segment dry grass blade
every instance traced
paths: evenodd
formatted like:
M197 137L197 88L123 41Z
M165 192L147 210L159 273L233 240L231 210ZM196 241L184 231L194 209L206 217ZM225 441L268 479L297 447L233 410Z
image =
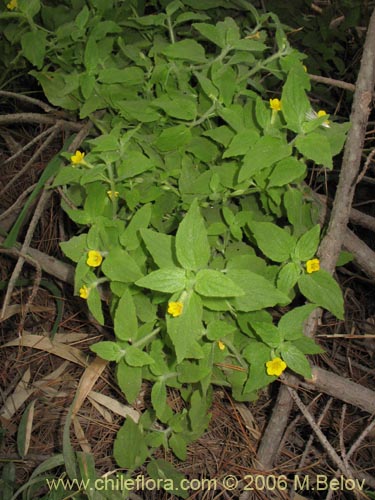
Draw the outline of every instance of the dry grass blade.
M94 391L91 391L88 396L88 398L93 400L115 413L122 416L126 418L126 417L130 416L135 422L138 422L140 417L140 413L131 407L127 405L125 405L110 397Z
M81 407L87 396L104 370L108 363L104 360L98 357L96 357L92 363L87 366L80 380L76 396L72 410L72 415L73 421L75 416Z
M73 425L76 436L78 440L78 442L82 450L86 453L92 453L92 450L81 425L78 419L79 418L73 418Z
M27 454L29 449L32 431L34 416L34 409L36 401L37 400L33 400L28 406L25 411L23 415L18 429L17 440L17 445L18 451L21 457L25 457Z
M43 335L25 334L25 331L23 336L13 340L1 346L2 348L15 346L20 347L26 347L33 348L44 351L85 367L87 366L87 357L78 349L68 345L65 345L55 340L51 340Z
M14 415L25 402L33 393L36 389L28 387L30 379L30 368L28 368L23 375L20 381L15 388L14 392L8 396L3 406L0 410L0 417L7 420L11 420Z

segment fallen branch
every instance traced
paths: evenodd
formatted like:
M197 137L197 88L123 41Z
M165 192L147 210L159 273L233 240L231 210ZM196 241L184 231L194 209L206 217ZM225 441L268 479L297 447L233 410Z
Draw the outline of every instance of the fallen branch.
M82 129L82 124L72 121L64 120L57 116L51 116L39 113L15 113L17 114L0 115L0 125L12 125L18 123L35 123L42 124L53 125L58 123L62 128L67 129L78 131Z

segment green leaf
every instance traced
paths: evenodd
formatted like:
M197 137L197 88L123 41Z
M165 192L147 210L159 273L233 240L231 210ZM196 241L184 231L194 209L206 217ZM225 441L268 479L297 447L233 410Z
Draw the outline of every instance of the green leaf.
M92 33L87 40L86 47L84 53L84 64L87 72L91 73L95 71L99 62L99 52L98 45Z
M151 356L145 352L133 346L131 346L126 348L125 356L125 360L129 366L137 367L141 367L150 364L154 362Z
M123 232L120 237L120 243L128 250L134 250L138 248L140 244L140 239L138 234L142 228L146 228L149 224L151 218L152 208L151 204L146 204L139 210L134 213L132 219Z
M208 360L204 359L199 362L192 362L185 360L178 365L178 381L184 384L187 383L196 383L202 380L206 377L211 373L211 366L207 366L207 361Z
M300 338L303 333L303 327L304 323L308 318L313 311L318 307L316 304L306 304L306 305L295 308L283 315L280 320L278 324L279 331L281 332L285 340L293 340L297 338Z
M228 127L224 125L223 125L206 131L202 134L209 137L213 140L221 144L225 147L228 147L229 144L234 135L233 131Z
M135 306L134 303L133 298L129 290L127 289L120 299L117 306L114 316L114 328L115 334L118 339L123 341L131 339L133 340L136 339L138 330L138 324Z
M81 170L71 166L65 166L60 169L53 182L52 187L56 187L62 185L70 184L75 183L79 183L81 177L83 172Z
M289 259L296 243L295 238L290 235L287 231L270 222L252 222L248 225L253 233L259 247L264 254L275 262L283 262Z
M211 24L205 23L195 23L191 25L199 32L199 33L219 47L224 48L226 44L225 36L222 30L218 29L218 27Z
M38 30L37 31L27 32L22 35L21 40L21 44L23 53L26 59L27 59L35 66L39 69L43 66L46 49L46 37L47 35L44 31Z
M185 461L187 457L187 444L185 440L181 435L177 433L173 433L170 438L168 442L169 445L176 457L183 461Z
M114 281L119 281L127 283L129 282L133 283L134 282L142 277L142 273L140 270L138 265L128 252L118 247L116 247L110 250L101 267L104 274L110 279Z
M194 288L198 294L208 297L231 297L244 295L244 291L240 288L229 278L224 274L219 271L208 269L203 269L198 272L196 276L196 280Z
M177 263L175 255L174 237L166 234L160 233L147 229L141 229L140 232L147 249L150 253L154 261L158 266L160 268L168 267L169 268L176 267Z
M19 0L18 2L18 6L21 12L25 14L28 18L33 18L40 10L40 0Z
M301 236L297 242L294 253L296 258L301 261L306 261L314 257L318 248L320 239L320 228L319 224L318 224Z
M166 408L167 404L166 400L167 398L167 394L165 382L161 380L154 383L151 393L151 400L153 408L155 409L156 415L159 418L161 418Z
M290 183L303 177L306 171L306 165L302 162L298 160L294 157L288 157L278 162L274 168L268 180L268 187L283 186Z
M288 220L294 227L294 234L300 234L304 230L303 219L303 195L301 191L297 189L289 189L285 194L283 199L287 214Z
M317 132L312 132L307 135L300 135L296 137L295 145L298 151L307 158L314 161L317 165L322 165L327 168L332 169L333 167L332 158L332 154L330 146L328 139Z
M208 339L214 341L219 340L232 333L236 330L235 326L225 322L224 320L214 320L209 323L207 327L206 335Z
M311 274L303 274L298 281L298 284L301 292L309 301L318 305L326 309L340 319L344 319L344 303L342 293L340 287L331 275L326 271L322 269Z
M98 290L97 287L92 287L87 298L87 304L90 311L93 315L100 325L104 325L104 318L102 308L101 298Z
M124 356L125 352L116 342L108 341L104 341L96 343L90 346L90 350L94 352L101 358L108 361L114 361L118 362Z
M204 162L208 163L212 161L217 157L219 153L218 149L214 143L207 139L203 137L194 137L191 141L186 148L186 151L191 152L195 157Z
M184 498L188 498L189 494L185 484L182 484L186 477L180 472L170 463L162 459L153 459L147 466L147 472L149 476L157 482L157 484L161 483L166 491L171 495L178 496Z
M235 157L236 156L245 155L257 140L258 140L259 136L258 132L254 129L244 129L236 134L223 154L223 158Z
M271 166L275 163L291 155L292 149L290 145L286 144L284 140L268 135L260 138L244 157L243 164L238 177L238 182L241 182L251 177L262 170Z
M176 250L177 258L182 267L188 270L192 270L196 271L203 267L205 268L210 257L210 247L207 236L207 232L205 227L203 218L200 213L197 199L194 199L186 215L180 224L176 234Z
M310 365L305 356L294 344L289 343L285 343L280 350L282 358L290 369L308 379L312 377Z
M149 452L145 442L145 437L140 427L128 416L125 423L118 432L114 442L114 458L119 466L126 469L135 469L143 464L148 456Z
M64 254L70 259L77 263L82 256L87 250L87 234L84 233L80 235L72 237L68 242L62 242L59 244Z
M142 381L142 367L135 367L127 365L124 358L118 363L116 371L117 381L128 402L131 404L135 401L141 389Z
M202 314L202 306L201 301L198 295L194 293L191 293L184 302L184 306L182 314L179 316L174 318L169 315L166 317L168 334L171 339L175 349L178 363L179 363L186 358L202 358L203 354L202 350L197 341L203 335Z
M185 120L194 120L197 114L197 110L196 103L190 99L181 95L177 95L172 98L166 95L160 97L153 100L152 103L153 106L160 108L169 116L180 119Z
M287 123L289 129L297 133L301 132L303 124L306 120L306 114L310 109L311 105L306 95L305 89L308 89L310 85L309 80L301 65L299 64L292 68L288 75L286 83L284 85L281 98L283 115ZM319 149L318 142L315 147Z
M278 274L277 281L277 288L286 294L287 294L293 289L296 284L301 273L301 269L297 264L293 262L289 262L284 266L282 268Z
M142 69L138 67L130 67L121 69L117 68L107 68L103 69L99 72L98 79L101 82L105 84L122 83L126 84L126 86L139 85L143 85L145 77L144 73Z
M118 177L122 180L131 178L136 176L154 167L153 161L142 153L134 151L130 151L126 153L126 154L124 159L117 168Z
M308 337L302 336L301 337L293 340L293 344L304 354L308 354L312 355L317 354L321 354L325 352L314 340L314 339Z
M247 270L237 269L230 269L227 274L240 288L244 290L245 295L231 300L237 310L246 312L259 310L279 304L288 304L290 300L287 295L278 290L266 279L264 277Z
M170 293L181 292L185 288L186 284L186 273L184 269L178 268L163 268L159 270L152 272L146 276L136 281L136 285L140 287L147 288L158 291L163 292Z
M174 126L164 129L156 140L155 145L159 150L165 152L174 150L185 145L189 143L192 137L191 132L189 128L181 124L181 125Z
M282 341L282 337L277 327L270 323L266 322L256 321L251 321L251 325L254 329L256 333L264 343L272 348L278 348Z
M180 59L184 60L198 63L202 63L206 62L205 53L203 46L199 44L199 43L192 39L185 39L170 45L161 52L171 59Z

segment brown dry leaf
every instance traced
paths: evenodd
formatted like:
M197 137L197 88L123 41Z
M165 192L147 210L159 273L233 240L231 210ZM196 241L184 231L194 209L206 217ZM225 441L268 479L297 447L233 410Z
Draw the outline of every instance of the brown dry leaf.
M133 408L127 405L125 405L114 399L110 397L94 391L91 391L88 396L90 400L92 399L113 412L126 418L126 417L130 416L137 424L141 415L141 414Z
M0 410L0 416L7 420L11 420L11 419L18 410L33 393L36 389L32 387L28 387L31 375L29 367L23 375L20 381L15 388L12 394L8 396L3 406Z
M72 415L73 419L78 412L87 396L88 395L105 368L107 366L108 362L98 357L96 357L92 363L87 366L80 380L72 410Z
M111 414L108 410L88 396L88 399L92 405L109 424L113 424L113 420Z
M4 321L17 314L22 314L23 310L24 310L24 306L20 304L15 304L13 305L8 305L5 309L3 316L0 317L0 322ZM28 312L51 312L53 308L46 306L31 305L28 310Z
M24 331L22 337L13 340L1 346L0 348L15 346L20 347L26 347L33 348L47 352L82 366L86 367L88 363L85 355L78 349L69 345L65 345L57 341L56 339L52 340L47 337L40 335L29 334Z
M73 424L76 436L80 445L82 450L87 453L92 453L92 450L88 441L85 435L81 425L77 417L73 419Z

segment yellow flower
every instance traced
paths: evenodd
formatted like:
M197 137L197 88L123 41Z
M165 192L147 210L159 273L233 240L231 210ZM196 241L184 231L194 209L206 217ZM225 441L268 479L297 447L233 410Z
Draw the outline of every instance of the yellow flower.
M320 270L320 262L318 258L313 259L309 260L306 263L306 269L307 273L311 274L312 273Z
M18 8L18 1L16 0L9 0L11 1L7 4L7 8L10 10L13 10L17 8Z
M325 110L319 110L317 113L318 118L322 117L327 116L327 114ZM328 128L330 127L330 122L329 120L325 120L322 125Z
M286 363L281 359L277 357L267 362L266 363L267 374L271 376L280 376L287 367Z
M269 100L271 109L274 111L281 111L282 107L282 103L281 102L278 98L274 98Z
M86 262L90 267L97 267L101 265L103 258L100 252L95 250L91 250L88 252L88 256Z
M77 150L74 155L71 156L71 163L74 165L82 164L85 163L84 160L85 153L78 150Z
M218 341L217 343L220 350L223 350L221 351L225 350L225 346L226 347L224 343L222 341Z
M183 310L183 303L181 302L169 302L168 306L168 310L167 312L174 317L177 317L181 315Z
M248 39L254 39L259 40L260 38L260 33L259 31L253 34L249 35L248 35L244 38Z
M80 288L79 293L80 297L84 299L87 299L89 295L89 288L85 285L84 285Z
M107 196L108 194L109 198L113 200L114 199L118 197L119 196L119 192L117 191L113 191L109 190L108 192L107 190Z

